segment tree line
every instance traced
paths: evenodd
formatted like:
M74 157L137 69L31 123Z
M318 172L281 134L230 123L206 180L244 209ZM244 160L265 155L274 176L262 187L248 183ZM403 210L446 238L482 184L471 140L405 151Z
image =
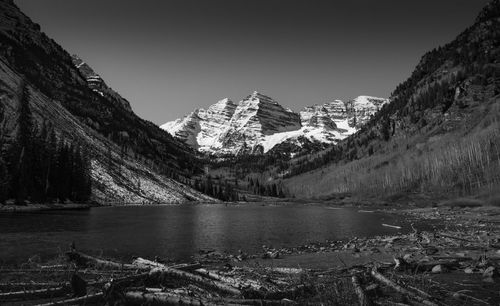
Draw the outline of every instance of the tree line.
M17 132L14 139L8 143L6 135L0 134L0 203L4 203L10 199L16 204L24 204L28 202L46 203L51 202L85 202L89 200L91 193L90 161L87 152L79 145L58 139L54 129L45 122L39 127L35 125L29 104L30 94L27 86L23 86L19 98L19 106L17 124ZM1 116L5 115L4 110L0 109Z
M257 178L248 177L248 190L254 194L264 196L284 198L285 196L285 189L281 182L263 183Z
M234 187L238 187L238 182L236 179L232 185L227 179L223 181L220 179L214 179L209 175L202 178L195 179L191 185L194 189L213 197L223 201L237 201L242 200Z

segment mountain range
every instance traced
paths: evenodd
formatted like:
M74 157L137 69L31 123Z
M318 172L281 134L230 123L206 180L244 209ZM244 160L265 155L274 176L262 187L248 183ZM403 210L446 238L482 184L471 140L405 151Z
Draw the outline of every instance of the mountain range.
M335 100L322 104L305 107L298 113L282 106L274 99L256 91L237 103L225 98L205 109L198 109L182 118L166 123L160 127L180 139L193 148L205 153L221 155L260 154L269 152L281 144L288 144L300 149L309 143L318 143L324 145L334 144L359 130L389 99L361 96L348 101Z

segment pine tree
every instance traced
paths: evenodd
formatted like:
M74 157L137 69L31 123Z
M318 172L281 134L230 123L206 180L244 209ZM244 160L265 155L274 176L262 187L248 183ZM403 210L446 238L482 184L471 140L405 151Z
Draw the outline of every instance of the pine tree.
M11 185L11 193L16 199L16 203L22 204L28 199L28 195L33 191L33 150L33 127L32 116L29 104L30 96L29 89L25 84L21 84L21 92L19 96L19 105L18 128L17 138L11 153L11 172L13 175Z

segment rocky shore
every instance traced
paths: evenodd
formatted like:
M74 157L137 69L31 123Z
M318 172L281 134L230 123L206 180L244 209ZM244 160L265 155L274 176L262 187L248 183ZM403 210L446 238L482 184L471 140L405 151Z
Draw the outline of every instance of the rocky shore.
M73 250L50 263L29 262L22 266L5 268L0 271L0 300L2 305L37 304L54 305L82 303L99 305L105 304L206 305L450 305L497 305L500 301L500 207L455 207L443 206L439 207L391 211L412 220L423 219L439 221L440 227L431 231L419 231L415 229L408 233L369 238L356 237L346 241L328 241L291 248L275 249L263 246L261 254L224 254L209 250L201 250L194 262L181 264L152 259L137 258L130 263L120 263L86 255Z

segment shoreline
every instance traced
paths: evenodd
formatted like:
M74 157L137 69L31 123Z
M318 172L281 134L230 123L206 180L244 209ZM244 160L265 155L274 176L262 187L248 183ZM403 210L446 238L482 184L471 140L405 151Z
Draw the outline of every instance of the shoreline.
M79 210L87 210L91 208L96 206L88 204L80 204L73 203L69 204L38 204L16 205L0 205L0 213L29 213L33 212L54 211Z
M224 254L214 251L205 252L187 262L179 262L137 258L131 263L116 262L112 259L87 257L99 263L91 265L91 271L86 265L78 270L79 275L93 285L92 292L107 292L105 287L95 285L97 279L110 278L109 269L118 276L141 277L135 268L147 269L170 267L194 267L183 283L175 283L178 289L169 289L156 284L147 288L132 286L124 291L136 290L141 294L150 294L154 297L180 292L191 298L193 285L207 289L205 281L218 280L220 284L231 290L241 290L244 294L248 288L254 288L253 294L264 293L261 298L269 298L268 292L276 292L277 302L284 298L298 305L313 301L312 305L319 305L326 301L336 301L340 305L351 305L357 302L356 295L351 278L355 278L368 298L380 305L390 305L386 302L400 302L405 304L416 296L407 293L421 293L427 299L436 303L450 305L459 302L465 305L497 305L500 299L497 293L500 285L500 207L442 207L410 208L398 210L388 209L384 211L412 219L438 220L444 227L428 230L373 237L354 237L350 239L310 244L288 249L263 249L260 254ZM28 262L29 269L17 269L5 270L4 281L16 281L21 286L36 278L43 282L47 281L45 269L53 275L59 273L61 281L67 281L67 271L75 268L60 258L44 263ZM403 295L386 283L376 281L382 277L400 285L407 291ZM179 277L187 274L166 268L170 277ZM197 291L201 299L214 295L205 291ZM308 289L303 291L288 291L298 287ZM112 266L98 271L99 265Z

